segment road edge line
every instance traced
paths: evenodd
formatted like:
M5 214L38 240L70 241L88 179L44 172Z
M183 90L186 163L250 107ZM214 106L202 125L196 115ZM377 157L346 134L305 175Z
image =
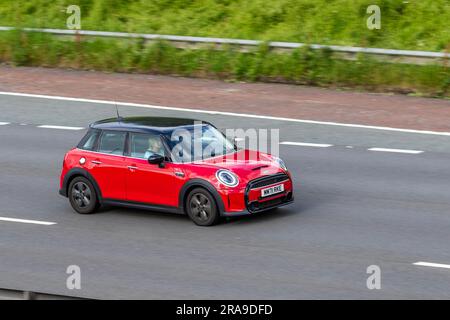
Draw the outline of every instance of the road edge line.
M125 102L119 102L106 100L102 100L56 96L32 94L13 92L0 92L0 95L15 96L65 101L80 102L103 104L107 104L123 106L144 108L165 110L186 112L201 113L215 115L221 115L237 117L243 117L261 119L287 122L311 124L357 128L376 130L418 134L445 136L450 136L450 132L445 132L422 130L377 126L356 124L321 121L302 119L297 119L251 114L216 111L186 108L162 106Z

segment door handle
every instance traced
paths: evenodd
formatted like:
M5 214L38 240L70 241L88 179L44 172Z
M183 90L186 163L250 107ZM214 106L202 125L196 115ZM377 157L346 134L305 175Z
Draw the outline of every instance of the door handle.
M91 163L98 165L102 163L101 161L94 160L90 162L93 162Z
M128 169L131 171L136 170L139 168L135 166L128 166Z

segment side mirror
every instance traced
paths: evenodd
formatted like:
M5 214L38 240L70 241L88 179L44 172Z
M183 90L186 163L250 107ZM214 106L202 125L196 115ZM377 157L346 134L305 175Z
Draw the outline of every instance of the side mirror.
M161 167L162 167L165 160L165 157L161 155L155 154L153 155L151 155L148 159L149 164L158 165Z

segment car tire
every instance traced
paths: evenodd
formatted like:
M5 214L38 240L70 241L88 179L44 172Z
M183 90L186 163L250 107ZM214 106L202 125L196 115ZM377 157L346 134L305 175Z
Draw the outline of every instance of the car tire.
M73 179L69 185L68 194L69 200L72 207L75 211L81 214L92 214L98 209L99 203L98 199L97 194L93 185L87 178L79 176Z
M190 192L186 200L185 209L186 207L186 212L190 218L196 225L201 226L210 226L214 225L218 223L220 219L220 214L218 209L217 204L213 196L206 190L202 188L196 188Z

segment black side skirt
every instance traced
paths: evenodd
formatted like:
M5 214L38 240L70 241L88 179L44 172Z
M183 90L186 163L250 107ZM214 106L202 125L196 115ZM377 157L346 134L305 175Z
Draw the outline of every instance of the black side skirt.
M167 206L159 205L144 203L128 201L119 200L111 199L105 199L104 197L102 204L107 205L125 207L145 210L161 212L181 214L186 214L183 210L178 207Z

